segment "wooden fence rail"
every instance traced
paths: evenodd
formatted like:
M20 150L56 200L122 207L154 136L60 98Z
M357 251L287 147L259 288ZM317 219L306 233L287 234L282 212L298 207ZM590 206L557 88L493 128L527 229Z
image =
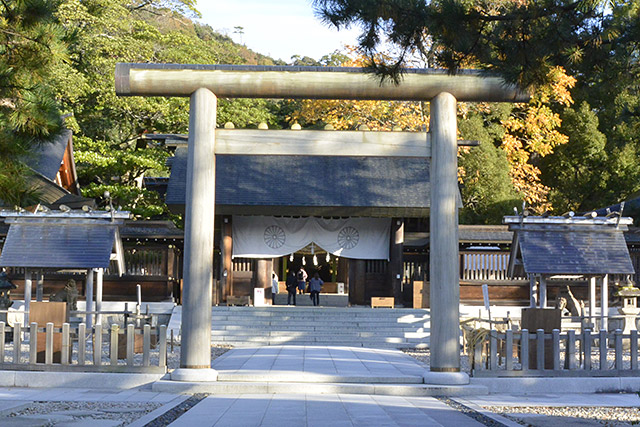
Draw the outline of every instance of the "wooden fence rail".
M167 368L167 341L165 324L153 329L149 324L137 329L133 324L128 324L124 330L115 324L108 329L99 324L88 331L84 322L74 327L67 323L57 328L51 322L42 327L36 323L31 323L27 329L23 329L19 323L12 327L0 321L0 370L62 371L120 372L139 373L165 373ZM152 349L152 340L157 345Z
M562 333L555 328L550 334L540 329L532 333L525 329L518 332L511 331L501 332L491 329L484 339L479 340L473 345L470 357L472 365L472 377L591 377L640 376L638 365L638 331L623 335L620 328L612 332L602 331L595 333L587 329L582 333L572 330Z

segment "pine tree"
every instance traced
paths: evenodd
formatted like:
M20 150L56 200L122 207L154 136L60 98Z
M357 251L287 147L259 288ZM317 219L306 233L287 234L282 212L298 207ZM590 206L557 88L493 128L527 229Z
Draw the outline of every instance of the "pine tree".
M66 60L67 52L63 29L54 22L55 2L43 0L0 0L0 199L8 206L24 206L34 203L37 199L37 193L28 186L26 178L30 170L22 163L33 145L51 139L61 128L61 120L51 83L52 77L58 64Z

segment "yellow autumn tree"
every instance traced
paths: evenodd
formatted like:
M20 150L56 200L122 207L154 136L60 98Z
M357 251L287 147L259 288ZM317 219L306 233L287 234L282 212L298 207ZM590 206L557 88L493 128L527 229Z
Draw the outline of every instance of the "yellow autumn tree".
M517 106L512 112L509 118L502 122L505 132L502 141L501 148L506 152L510 167L510 175L515 188L522 197L533 210L539 213L552 209L547 197L550 189L541 183L540 177L541 171L535 164L536 158L552 154L555 147L568 142L568 137L559 131L561 120L559 114L553 111L550 105L556 103L565 106L571 105L573 101L569 90L575 86L576 79L568 75L562 67L555 67L550 72L550 84L535 88L530 103Z
M403 101L366 101L344 100L303 100L298 102L296 108L288 117L290 122L298 122L304 126L320 124L332 125L336 130L354 130L365 124L371 130L390 130L399 129L411 131L420 131L428 128L428 103ZM356 49L347 47L347 55L350 59L341 65L347 67L363 67L365 62L364 57L358 55Z
M568 138L559 131L561 120L557 112L553 110L552 105L568 106L573 102L570 92L576 81L559 66L551 70L549 76L549 84L535 88L530 103L510 106L499 123L504 131L501 139L493 143L505 152L509 166L509 173L513 186L522 200L526 201L530 209L540 213L552 208L548 200L549 188L542 184L540 177L541 171L536 165L537 160L552 153L554 148L567 142ZM297 121L304 126L329 124L338 130L354 130L365 124L370 130L389 130L400 129L410 131L428 130L429 118L429 102L371 101L327 100L303 100L296 103L296 107L288 117L291 122ZM490 103L469 104L458 103L459 120L465 120L469 111L486 116L491 116L493 110L505 110ZM341 65L346 66L362 67L365 63L364 57L358 55L357 50L352 48L348 53L350 60ZM459 179L462 184L471 179L463 168L459 168ZM459 155L473 154L474 149L460 148Z

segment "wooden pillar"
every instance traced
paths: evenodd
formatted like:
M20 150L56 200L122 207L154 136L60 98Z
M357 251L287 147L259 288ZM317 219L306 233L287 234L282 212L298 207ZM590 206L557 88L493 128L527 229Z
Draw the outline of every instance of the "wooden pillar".
M345 291L349 291L349 264L347 258L339 257L337 263L337 282L345 283Z
M600 330L608 331L608 317L607 319L608 313L608 276L606 273L601 279L601 311L600 316L601 320L600 325Z
M365 301L366 269L366 261L358 259L349 259L348 262L349 265L348 270L349 294L349 300L351 304L360 305L366 305L371 302Z
M430 345L431 351L430 370L434 372L460 372L460 341L459 308L460 297L459 282L458 223L457 136L457 101L453 95L443 92L431 99L430 131L432 151L430 176L431 180L430 227L430 258L431 328Z
M44 274L42 270L41 270L37 273L36 294L36 301L38 302L42 302L43 300L43 294L44 278Z
M395 302L396 305L403 305L402 283L403 263L404 224L403 218L394 218L392 220L390 241L391 245L390 252L390 261L389 266L392 289Z
M537 276L533 274L530 274L529 277L530 287L529 291L530 295L530 303L529 308L533 308L537 307L537 303L538 299L537 292L538 288L537 283Z
M273 259L255 259L254 280L254 287L257 288L264 288L262 289L270 288L271 284L271 274L273 270Z
M233 275L232 252L232 216L224 216L222 220L221 234L222 232L221 241L221 279L222 301L226 301L227 296L233 295Z
M184 286L182 320L182 345L180 367L187 369L211 369L211 301L213 274L215 195L215 135L217 98L209 89L199 88L190 96L190 110L185 213L185 225Z
M87 312L85 315L85 320L86 328L90 331L92 330L93 322L93 314L91 313L93 310L94 279L94 269L89 269L87 272L85 291L85 311Z
M540 275L539 278L539 308L546 308L547 306L547 285L546 278L544 275Z
M103 284L104 268L99 268L95 270L97 271L96 280L95 307L97 312L96 317L96 324L102 324L102 317L101 313L102 309L103 289Z
M29 318L30 304L32 296L32 271L28 269L25 269L24 290L24 307L25 311L23 327L29 326Z
M172 298L173 302L177 301L176 296L174 293L174 281L176 277L175 268L175 250L172 246L168 246L166 253L167 260L166 269L167 283L167 287L166 296Z
M596 281L597 281L596 277L591 277L589 281L589 315L590 317L588 323L591 324L595 331L596 299Z

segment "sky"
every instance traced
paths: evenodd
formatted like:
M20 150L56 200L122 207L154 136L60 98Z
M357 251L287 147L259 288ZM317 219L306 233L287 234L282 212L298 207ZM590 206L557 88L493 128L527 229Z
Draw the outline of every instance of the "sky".
M341 48L345 45L355 45L359 32L357 28L339 31L322 23L314 14L310 0L198 0L197 8L202 14L201 22L206 23L219 32L230 36L233 40L246 46L256 52L289 62L292 55L308 56L318 60L323 56ZM234 33L236 26L243 26L243 34Z

